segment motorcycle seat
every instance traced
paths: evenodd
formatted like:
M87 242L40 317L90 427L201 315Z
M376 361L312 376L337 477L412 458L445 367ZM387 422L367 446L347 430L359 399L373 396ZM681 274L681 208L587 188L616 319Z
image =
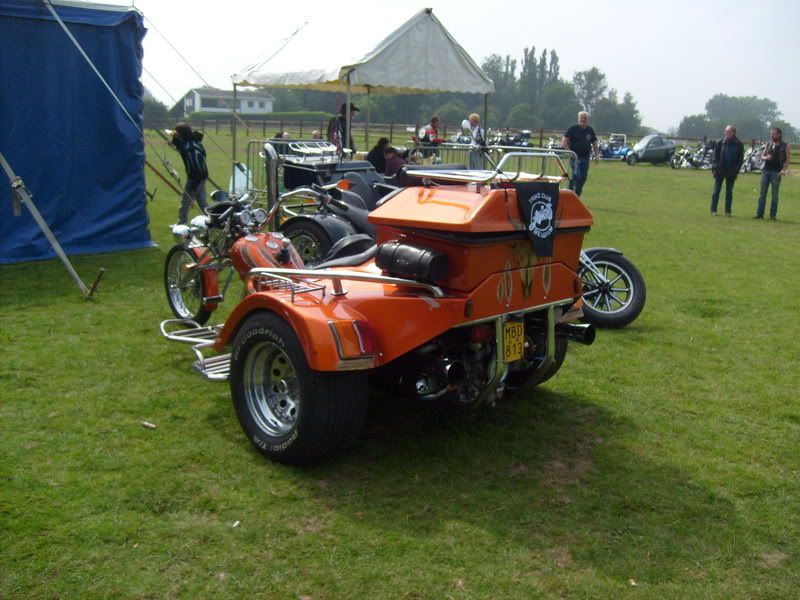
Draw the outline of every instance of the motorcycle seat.
M322 262L310 267L311 270L338 267L354 266L362 264L370 259L375 255L377 248L375 241L368 234L354 234L343 238L337 241L331 248L324 258Z
M375 172L368 173L347 172L344 177L350 182L350 189L357 194L363 199L368 211L372 211L380 196L375 189L375 185L384 183L384 178Z

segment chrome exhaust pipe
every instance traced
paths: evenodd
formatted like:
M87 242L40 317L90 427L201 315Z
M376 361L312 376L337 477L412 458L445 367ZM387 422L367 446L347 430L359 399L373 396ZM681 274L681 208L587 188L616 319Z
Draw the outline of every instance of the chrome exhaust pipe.
M454 361L452 362L448 362L445 366L445 375L448 386L458 386L466 379L466 369L464 365L461 361Z
M586 345L590 345L594 342L596 334L595 327L591 324L571 324L563 323L556 325L556 332L566 336L571 340Z

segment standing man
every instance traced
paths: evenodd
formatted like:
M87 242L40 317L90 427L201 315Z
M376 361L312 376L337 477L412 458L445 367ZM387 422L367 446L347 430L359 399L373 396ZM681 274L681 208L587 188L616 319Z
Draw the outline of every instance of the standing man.
M771 140L766 146L762 157L764 161L761 179L760 192L756 214L754 218L762 219L764 215L767 189L771 183L772 188L770 212L770 219L774 221L777 217L777 212L779 197L779 189L782 176L786 174L790 161L790 153L788 145L782 139L782 130L776 127L771 129Z
M726 189L725 200L725 216L732 217L732 193L735 182L744 159L744 148L742 143L736 136L736 128L729 124L725 129L723 139L719 140L715 145L712 160L712 172L715 182L710 205L711 215L716 216L719 197L723 179L725 182Z
M356 149L352 136L354 113L361 110L353 104L349 104L350 110L350 132L349 143L345 142L346 130L346 118L348 105L345 102L340 108L340 112L339 116L331 118L328 125L327 134L328 141L335 145L341 152L345 147L349 148L355 155Z
M572 174L569 184L569 189L573 190L579 197L587 179L592 148L594 150L595 160L599 160L598 142L593 128L588 125L590 115L585 111L580 111L578 115L578 123L567 130L562 138L563 149L570 150L576 154L577 158L570 158L570 167Z
M202 144L203 134L192 130L190 124L186 122L178 122L172 135L171 145L177 149L183 160L186 171L186 182L182 196L178 219L178 224L183 224L187 222L189 210L192 203L196 201L201 210L205 211L207 207L205 183L208 178L208 171L206 161L206 152Z

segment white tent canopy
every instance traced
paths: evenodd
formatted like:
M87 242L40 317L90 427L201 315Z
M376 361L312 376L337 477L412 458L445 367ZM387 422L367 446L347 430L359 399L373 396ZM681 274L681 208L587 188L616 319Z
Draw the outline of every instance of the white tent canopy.
M400 94L454 92L487 94L494 92L494 83L449 33L429 8L421 11L392 33L371 51L355 62L331 68L281 72L263 72L257 67L233 76L234 85L274 88L300 88L334 92L396 93Z

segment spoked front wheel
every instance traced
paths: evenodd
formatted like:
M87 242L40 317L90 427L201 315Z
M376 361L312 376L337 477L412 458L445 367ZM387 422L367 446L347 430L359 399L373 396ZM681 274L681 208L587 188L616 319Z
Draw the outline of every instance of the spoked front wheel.
M181 319L190 319L202 325L208 320L213 310L204 303L207 293L206 287L201 270L197 268L198 264L195 255L188 249L180 244L173 247L169 252L165 261L164 281L168 303L174 315Z
M590 256L594 269L581 263L579 270L583 285L583 321L600 327L621 328L635 320L641 312L645 304L646 292L644 278L633 263L620 254L612 252L599 252Z

